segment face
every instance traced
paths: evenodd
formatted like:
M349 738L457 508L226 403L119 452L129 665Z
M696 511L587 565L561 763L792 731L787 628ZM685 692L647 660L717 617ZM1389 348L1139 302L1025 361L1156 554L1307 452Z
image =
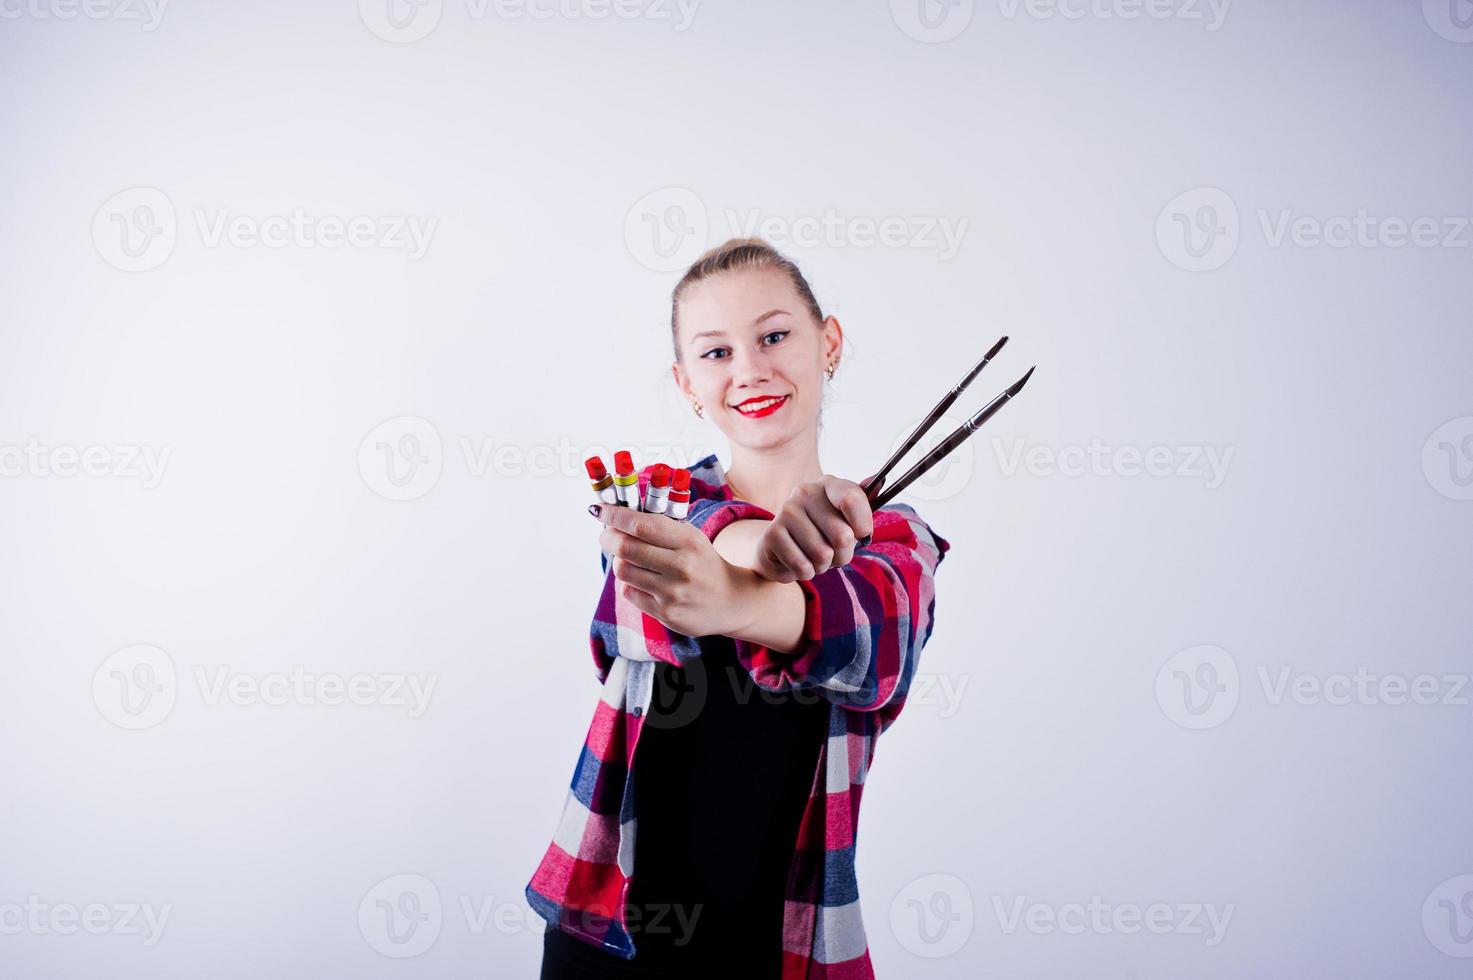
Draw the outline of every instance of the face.
M688 288L681 298L678 315L678 339L681 357L674 368L676 381L687 397L700 401L704 413L732 442L754 449L774 448L796 439L815 439L826 365L837 359L843 334L835 318L817 322L785 275L776 269L748 269L719 274Z

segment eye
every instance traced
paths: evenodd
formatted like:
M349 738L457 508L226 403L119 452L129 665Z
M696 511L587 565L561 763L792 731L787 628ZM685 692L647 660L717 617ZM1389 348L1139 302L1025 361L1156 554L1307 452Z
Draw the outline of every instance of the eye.
M779 340L767 346L772 346L781 341L781 338L785 337L791 332L788 330L778 330L770 332L764 336L764 340L771 337L778 337Z
M719 348L714 348L700 355L702 359L723 359L721 358L714 358L710 355L726 351L727 349L723 347L717 347Z

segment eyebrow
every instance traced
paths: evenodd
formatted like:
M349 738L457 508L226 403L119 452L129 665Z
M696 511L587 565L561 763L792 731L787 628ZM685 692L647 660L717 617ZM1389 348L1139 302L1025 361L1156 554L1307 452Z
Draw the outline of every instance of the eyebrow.
M753 326L759 325L776 315L789 313L782 309L773 309L762 315L753 321ZM725 331L719 330L707 330L696 333L690 340L693 342L705 336L725 336Z

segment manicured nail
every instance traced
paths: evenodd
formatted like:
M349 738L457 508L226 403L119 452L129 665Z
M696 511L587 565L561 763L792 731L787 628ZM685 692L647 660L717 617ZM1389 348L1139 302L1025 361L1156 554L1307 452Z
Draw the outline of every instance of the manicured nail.
M597 519L600 518L601 506L600 504L592 504L588 506L588 512Z
M864 536L858 540L857 545L859 547L864 547L868 545L872 539L872 533L871 533Z

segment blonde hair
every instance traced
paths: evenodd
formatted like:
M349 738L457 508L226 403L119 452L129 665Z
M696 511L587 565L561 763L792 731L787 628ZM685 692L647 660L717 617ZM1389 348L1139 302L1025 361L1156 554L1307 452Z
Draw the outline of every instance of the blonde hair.
M681 359L678 338L678 317L681 298L688 289L710 277L731 271L747 269L776 269L785 275L816 322L821 325L825 318L808 282L794 262L779 252L765 240L758 238L734 238L707 251L692 264L672 291L671 306L671 333L676 361Z

